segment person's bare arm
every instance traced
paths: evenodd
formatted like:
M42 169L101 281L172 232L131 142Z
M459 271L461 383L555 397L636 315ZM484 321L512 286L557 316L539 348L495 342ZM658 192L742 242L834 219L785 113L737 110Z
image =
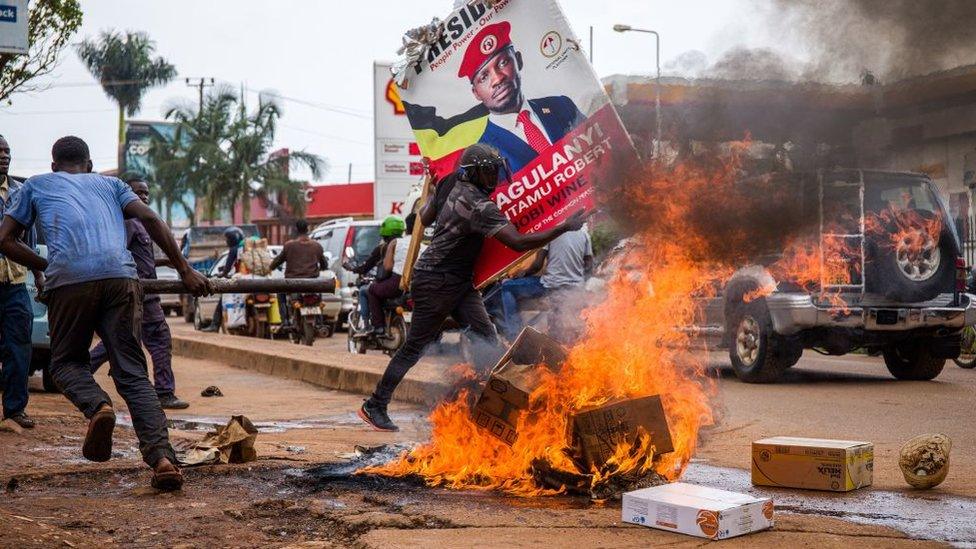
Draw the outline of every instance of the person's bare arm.
M209 295L213 293L213 289L209 280L190 266L186 259L182 254L176 241L165 222L151 209L140 201L134 199L125 206L124 213L127 218L135 218L139 219L155 243L160 247L180 276L189 293L196 296Z
M584 225L586 215L585 211L578 211L560 225L547 231L525 234L519 233L515 226L510 223L493 236L506 246L516 251L523 252L542 247L561 235L567 232L578 230Z
M20 238L26 228L8 215L3 217L2 223L0 223L0 252L13 261L28 268L33 271L45 271L48 265L47 261L28 246Z
M540 273L544 266L548 253L546 249L539 249L536 253L532 263L525 269L517 272L512 275L512 278L519 278L534 275Z
M278 269L286 260L286 252L284 247L281 252L274 258L269 268L269 271L274 271Z

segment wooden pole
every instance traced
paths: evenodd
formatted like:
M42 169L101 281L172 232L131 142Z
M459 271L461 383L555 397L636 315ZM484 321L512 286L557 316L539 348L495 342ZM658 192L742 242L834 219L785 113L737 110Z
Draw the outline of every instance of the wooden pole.
M423 238L424 227L420 219L419 212L419 207L425 205L428 199L430 185L432 178L432 174L428 173L424 180L421 196L417 203L418 207L412 212L418 214L414 224L403 273L401 279L400 288L404 291L409 291L414 264L418 258Z

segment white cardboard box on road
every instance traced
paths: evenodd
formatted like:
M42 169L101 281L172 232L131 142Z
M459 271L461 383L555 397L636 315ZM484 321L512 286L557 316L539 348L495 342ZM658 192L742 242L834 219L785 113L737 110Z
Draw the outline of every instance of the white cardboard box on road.
M629 492L623 495L622 510L623 522L712 539L725 539L773 527L773 501L768 498L757 498L750 495L684 483L673 483Z

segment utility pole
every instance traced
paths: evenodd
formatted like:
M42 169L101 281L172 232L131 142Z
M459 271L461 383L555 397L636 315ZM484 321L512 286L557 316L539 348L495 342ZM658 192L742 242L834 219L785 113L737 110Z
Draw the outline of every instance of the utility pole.
M198 102L199 100L198 114L202 112L204 92L204 87L213 87L215 84L215 80L212 76L208 78L204 77L196 77L194 78L185 78L185 82L188 87L193 87L198 88L199 97Z
M594 36L594 27L591 25L589 29L589 59L591 66L593 63L593 58Z
M347 183L351 183L352 167L352 163L349 163L348 170L348 174Z

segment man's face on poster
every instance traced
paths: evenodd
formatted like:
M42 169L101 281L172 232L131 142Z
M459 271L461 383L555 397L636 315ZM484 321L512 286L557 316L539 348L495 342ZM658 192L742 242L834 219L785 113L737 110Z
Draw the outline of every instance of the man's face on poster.
M479 69L472 80L472 91L476 98L483 103L490 112L504 114L516 112L523 102L521 87L521 79L519 69L519 56L512 47L508 47L491 58Z

